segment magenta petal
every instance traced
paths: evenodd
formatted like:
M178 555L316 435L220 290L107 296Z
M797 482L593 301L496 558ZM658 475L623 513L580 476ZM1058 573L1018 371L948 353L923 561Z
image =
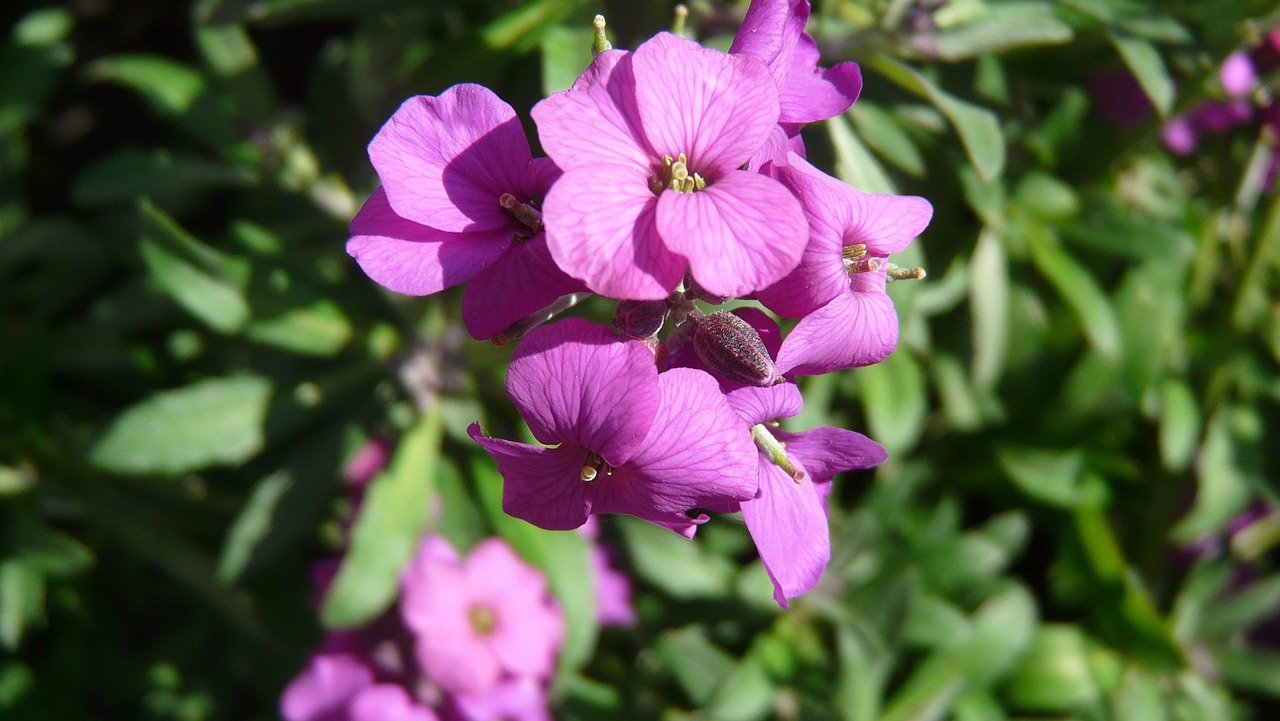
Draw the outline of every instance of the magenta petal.
M842 245L865 244L869 254L883 257L906 248L915 237L926 228L932 216L932 205L920 197L865 193L825 173L798 157L790 156L788 166L780 171L782 178L801 200L812 224L817 218L827 217L834 226L841 227Z
M512 244L507 252L472 279L465 290L462 301L462 318L469 333L476 339L485 340L490 339L516 322L545 307L563 295L587 290L582 283L564 274L551 258L544 234L538 234L530 239Z
M492 610L497 623L485 639L507 673L545 679L553 674L556 654L564 640L564 619L558 608L550 600L545 579L540 572L522 561L505 542L495 538L481 542L471 552L466 562L467 583L474 601Z
M469 280L500 256L510 244L510 233L501 231L484 233L449 233L424 226L397 216L388 204L384 188L378 188L368 199L351 224L352 235L345 248L370 278L392 291L409 295L428 295Z
M796 433L778 430L774 434L777 439L785 443L788 455L802 460L810 478L816 483L827 483L838 473L849 470L870 468L878 465L887 459L887 453L881 445L859 433L841 428L822 427Z
M647 507L664 512L682 512L688 509L753 498L758 488L756 473L758 453L751 438L749 428L730 408L710 374L695 369L674 368L658 376L662 403L649 435L629 464L643 478L643 483L597 484L597 502L608 502L610 512L630 513L647 519L645 514L635 512Z
M530 153L524 131L512 108L482 85L462 84L449 88L437 97L416 96L406 100L370 143L369 156L387 192L391 207L404 218L445 231L492 230L510 225L511 217L497 202L503 192L523 196L531 193Z
M576 447L543 448L502 439L484 437L475 423L468 428L469 435L494 457L504 481L503 494L503 509L507 514L548 530L570 530L581 526L586 520L591 509L585 494L587 485L580 480L580 473L586 459L586 451Z
M507 678L491 689L481 693L456 695L453 699L459 713L460 721L553 721L546 709L546 693L542 683L530 677Z
M815 42L808 35L802 35L799 40L790 58L791 66L784 82L780 83L780 123L810 123L831 118L848 110L857 98L862 88L862 79L858 66L852 62L841 63L829 69L817 68L819 53Z
M755 425L797 415L802 409L802 398L797 385L790 383L785 383L768 387L742 387L726 394L727 401L737 414L749 425Z
M648 170L656 157L639 130L640 126L635 107L635 81L632 74L632 55L626 51L610 50L598 55L569 90L555 93L535 105L531 111L543 149L565 171L594 167L600 163L618 164Z
M280 716L287 721L337 721L344 718L347 705L359 691L373 683L373 671L361 660L348 653L325 653L314 656L303 671L288 684L282 695L280 703Z
M778 371L783 374L818 375L845 368L859 367L879 362L891 354L897 344L898 322L891 299L882 292L850 292L839 295L826 305L801 319L784 341L776 363Z
M690 169L711 181L744 165L764 143L778 119L778 90L767 67L755 58L743 55L732 55L702 47L693 41L667 33L660 33L638 47L633 56L637 110L646 138L658 157L686 154Z
M583 281L593 291L610 298L640 300L664 299L682 279L686 263L683 257L668 250L654 227L654 216L658 200L648 188L648 170L616 165L601 165L567 172L557 181L548 194L544 206L547 240L553 260L568 274Z
M657 372L652 352L638 341L622 341L609 328L572 317L535 330L525 337L511 359L507 380L507 391L536 438L546 444L571 443L598 453L608 463L617 467L627 461L645 438L658 411Z
M348 721L436 721L437 717L432 710L415 702L403 687L395 684L385 683L369 687L360 692L351 702Z
M785 472L762 459L760 465L760 493L757 498L740 503L743 517L767 571L775 586L775 600L784 608L788 607L787 599L801 595L810 590L818 583L830 557L830 539L824 503L811 481L796 482Z
M780 183L763 175L734 171L700 191L691 193L664 191L658 199L656 225L667 248L689 259L691 273L699 286L713 294L740 297L771 285L796 267L808 239L808 226L799 203Z

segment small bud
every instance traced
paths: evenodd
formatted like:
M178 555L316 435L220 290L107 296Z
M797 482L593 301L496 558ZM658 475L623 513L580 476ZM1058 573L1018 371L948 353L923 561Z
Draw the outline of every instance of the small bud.
M718 311L709 315L699 323L693 339L694 350L702 361L713 373L730 380L753 386L768 386L777 382L778 376L774 363L758 331L744 320L728 311Z
M593 39L592 50L593 56L612 49L612 45L607 38L606 31L606 21L604 16L597 14L593 20Z
M643 339L655 335L662 327L668 311L668 304L665 300L645 301L624 300L619 302L612 321L613 326L626 336L635 339Z

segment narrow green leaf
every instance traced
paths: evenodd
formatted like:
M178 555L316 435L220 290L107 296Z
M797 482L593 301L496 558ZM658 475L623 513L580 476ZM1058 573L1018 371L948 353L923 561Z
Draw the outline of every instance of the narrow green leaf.
M254 488L243 508L227 532L225 547L219 561L217 572L218 578L225 584L233 583L249 565L254 551L271 532L273 516L277 513L281 502L294 480L288 472L282 469L261 480Z
M238 465L260 452L264 444L263 425L273 388L267 379L255 376L232 376L207 379L181 388L159 392L125 410L115 419L90 452L90 462L100 469L123 474L154 474L175 475L214 465Z
M1028 233L1033 261L1037 267L1055 287L1075 312L1086 336L1095 350L1108 359L1119 359L1121 351L1120 334L1115 312L1107 296L1090 273L1065 251L1045 228L1032 226L1027 229L1040 231Z
M850 109L848 114L862 140L888 162L914 177L923 177L925 170L925 160L915 143L903 129L891 113L872 101L861 100Z
M905 349L900 349L882 362L859 370L858 382L871 436L875 438L892 454L907 452L916 444L923 432L928 409L928 400L926 394L926 380L918 362Z
M592 52L593 28L589 26L577 27L556 26L548 30L543 37L541 47L543 90L544 95L568 89L583 71L592 62Z
M667 632L657 640L655 651L672 670L676 679L694 703L698 705L706 704L716 689L735 668L736 659L711 641L702 626L690 626L685 628Z
M166 149L143 150L134 148L125 148L115 151L89 165L76 179L71 188L72 198L77 205L94 207L131 202L142 196L157 198L179 198L209 190L252 185L257 181L257 174L249 168L231 165L190 154L170 152Z
M1264 694L1273 698L1280 698L1280 653L1273 651L1225 647L1217 650L1214 655L1215 665L1222 677L1229 685L1244 690Z
M179 115L189 110L198 98L205 92L206 84L204 78L199 71L185 64L164 56L144 54L118 54L97 59L86 67L85 74L92 81L116 83L129 88L143 95L157 110L170 115Z
M245 335L255 341L302 354L326 357L334 355L341 351L352 338L354 331L346 315L334 301L322 297L307 305L294 308L273 317L254 319L245 328Z
M999 53L1017 49L1064 44L1075 38L1071 27L1056 17L1052 4L1044 2L1016 1L988 5L983 16L965 24L940 30L936 36L936 56L942 60L953 61L968 60L984 53Z
M45 583L42 574L19 560L0 561L0 645L10 651L16 650L26 629L44 619Z
M896 187L880 164L853 131L846 116L840 115L829 119L826 124L835 152L835 173L838 178L863 191L877 193L896 193Z
M971 365L974 382L980 388L993 388L1001 376L1007 355L1009 319L1009 271L1003 242L990 226L986 226L979 236L969 264L969 275L972 281L969 287L973 355Z
M1007 689L1008 698L1016 709L1037 714L1062 714L1094 708L1105 698L1106 690L1101 684L1094 667L1101 651L1099 644L1086 636L1077 626L1064 624L1046 624L1037 630L1028 654L1012 673Z
M1084 455L1079 449L1064 451L1006 445L998 448L997 455L1001 467L1020 489L1036 500L1064 508L1069 508L1088 499L1081 486L1084 468Z
M619 516L615 521L624 539L629 557L638 576L677 599L722 598L730 594L735 567L727 559L710 553L698 544L668 530L638 519Z
M917 71L884 54L872 56L868 64L887 78L904 89L929 101L948 119L956 130L970 160L984 181L992 181L999 177L1004 167L1006 149L997 118L991 111L961 100L943 91Z
M371 482L352 530L350 547L326 596L321 613L321 620L326 626L345 628L363 625L385 611L397 597L399 574L419 546L429 517L434 490L434 477L443 433L438 410L433 408L426 411L402 437L389 468Z
M1225 638L1275 617L1280 605L1280 575L1273 574L1263 579L1258 580L1235 592L1228 597L1206 607L1196 636L1203 639Z
M1167 116L1172 107L1174 99L1174 86L1159 52L1152 43L1144 39L1118 31L1108 32L1108 37L1120 55L1125 64L1137 79L1141 87L1161 116Z
M1192 457L1201 433L1201 420L1199 406L1191 390L1185 382L1176 378L1168 378L1160 385L1159 431L1158 436L1161 460L1164 466L1171 471L1178 472L1185 470Z
M1230 425L1231 408L1225 405L1210 419L1197 464L1197 489L1195 503L1190 513L1179 522L1172 532L1173 538L1181 543L1189 544L1202 534L1218 530L1224 527L1232 517L1245 509L1254 493L1239 464L1239 447Z

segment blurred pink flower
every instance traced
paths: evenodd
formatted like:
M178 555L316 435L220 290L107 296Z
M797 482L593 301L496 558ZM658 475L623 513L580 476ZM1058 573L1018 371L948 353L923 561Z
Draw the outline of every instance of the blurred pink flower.
M353 654L344 652L316 653L301 673L290 682L283 692L280 704L280 716L287 721L348 721L348 706L358 693L374 683L373 671L366 663Z

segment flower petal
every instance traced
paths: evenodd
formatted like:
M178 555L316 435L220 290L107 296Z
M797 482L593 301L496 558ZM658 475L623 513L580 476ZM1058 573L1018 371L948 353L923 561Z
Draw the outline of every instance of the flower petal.
M754 57L728 54L702 47L693 41L663 32L642 44L633 54L637 109L645 137L659 159L665 154L674 158L683 152L688 157L690 170L712 181L744 165L764 143L778 120L778 90L767 67Z
M745 386L725 394L727 401L737 414L749 425L764 423L797 415L802 409L802 398L797 386L792 383L785 383L768 387L755 387Z
M600 163L619 164L649 171L660 156L655 154L641 134L637 113L631 53L620 50L610 50L598 55L569 90L555 93L535 105L531 111L543 150L565 171L592 167Z
M778 430L774 435L786 445L788 456L800 460L815 483L821 484L829 481L838 473L849 470L870 468L878 465L887 459L887 453L881 445L859 433L841 428L829 427L820 427L796 433Z
M490 339L516 322L545 307L563 295L587 290L585 285L567 275L556 266L550 255L544 234L539 234L524 241L515 243L498 259L473 278L465 290L462 301L462 318L469 333L476 339L485 340Z
M701 288L717 295L740 297L769 286L794 270L808 240L808 227L799 203L779 182L765 176L741 171L734 171L702 190L690 194L665 190L657 200L656 226L667 248L689 259L691 273Z
M503 509L507 514L548 530L570 530L580 526L587 520L591 505L585 496L586 484L579 479L587 453L580 448L566 445L556 448L544 448L511 441L482 436L478 424L473 424L467 429L470 436L494 457L504 481L503 494Z
M668 250L654 227L654 216L658 201L649 188L647 170L618 165L601 165L567 172L551 188L544 205L547 241L553 260L570 276L580 279L593 291L610 298L640 300L661 300L682 280L686 259Z
M817 584L830 558L830 539L824 503L809 478L798 483L779 468L762 459L760 463L760 494L754 499L740 503L744 520L775 588L775 600L784 608L788 607L787 599L802 595Z
M290 682L282 694L279 709L281 717L287 721L330 721L344 717L344 712L351 699L362 689L373 684L373 673L367 664L352 654L344 653L322 653L313 656L301 673Z
M389 207L384 188L377 188L351 223L352 235L345 248L370 278L392 291L409 295L428 295L469 280L503 254L510 244L511 234L502 230L486 232L449 233L431 228L400 217Z
M415 702L401 685L391 683L380 683L363 690L352 700L349 711L349 721L437 721L437 717L432 710Z
M892 353L897 344L898 321L891 299L882 292L857 292L852 290L838 296L824 306L804 317L784 340L776 365L780 374L818 375L841 369L864 366L879 362ZM874 274L862 273L856 275L867 276Z
M790 63L785 81L780 83L780 123L803 124L829 119L848 110L860 94L862 83L860 71L855 62L845 62L828 69L818 68L819 52L815 41L806 34L800 37L789 58Z
M504 541L494 538L479 543L470 553L466 562L467 584L474 602L490 608L497 624L486 637L487 642L507 673L548 680L554 671L556 653L564 641L564 617L548 595L546 580L541 573L521 560Z
M932 217L932 205L921 197L865 193L825 173L798 157L790 156L788 167L780 171L784 180L804 202L809 219L828 214L842 229L843 245L865 244L869 254L882 257L904 249L925 229Z
M521 125L512 108L484 86L459 83L437 96L415 96L405 101L375 136L369 147L369 156L387 191L391 206L404 218L446 231L489 230L510 226L512 218L497 202L502 193L510 193L527 202L534 180L528 143Z

